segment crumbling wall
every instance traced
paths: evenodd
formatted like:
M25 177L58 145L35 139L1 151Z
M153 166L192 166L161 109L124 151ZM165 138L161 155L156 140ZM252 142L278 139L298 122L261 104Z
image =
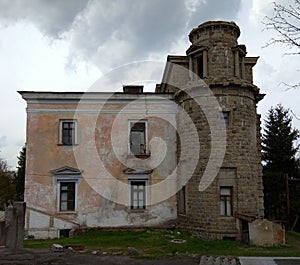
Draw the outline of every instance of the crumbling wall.
M249 226L249 243L253 245L262 246L269 246L285 244L285 230L282 226L281 224L277 223L264 219L258 219L248 224L250 225Z

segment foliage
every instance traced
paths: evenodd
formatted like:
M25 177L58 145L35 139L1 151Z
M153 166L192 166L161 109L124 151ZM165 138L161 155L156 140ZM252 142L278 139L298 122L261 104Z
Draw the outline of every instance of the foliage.
M0 158L0 210L4 210L7 205L15 200L15 189L14 180L15 176L14 172L10 172L8 169L8 166L6 161Z
M24 242L26 248L50 248L55 243L65 246L85 246L85 251L99 251L100 254L106 253L106 255L128 255L128 247L136 248L138 253L135 257L142 258L153 258L169 256L192 255L232 256L299 256L298 247L290 244L292 238L295 245L300 243L299 235L295 233L287 236L287 246L261 247L250 246L241 244L235 241L228 240L218 241L210 241L202 239L190 233L176 230L175 231L159 229L127 230L105 230L96 228L85 231L83 234L71 238L67 238L40 240L29 239ZM186 240L186 242L178 244L170 242L173 238Z
M284 219L287 220L287 211L286 204L287 206L286 193L286 173L291 177L295 174L297 167L296 153L300 147L293 145L299 136L299 130L292 128L292 117L290 114L289 110L284 109L282 105L278 105L274 108L272 107L269 111L267 119L265 122L265 128L262 139L262 149L263 151L262 156L264 163L263 173L265 204L265 214L267 218L280 220Z
M14 182L16 186L16 196L18 201L23 201L24 199L24 190L25 178L26 160L26 146L23 146L19 154L18 159L18 164L16 177Z

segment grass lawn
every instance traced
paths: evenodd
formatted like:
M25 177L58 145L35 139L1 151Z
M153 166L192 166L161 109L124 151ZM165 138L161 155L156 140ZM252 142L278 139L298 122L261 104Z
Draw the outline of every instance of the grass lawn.
M24 242L25 248L50 248L55 243L65 246L85 246L85 251L99 251L100 254L115 255L128 255L128 247L132 247L138 250L137 257L144 258L155 258L163 256L180 255L199 255L242 256L300 256L300 234L293 232L288 232L286 236L286 245L273 247L258 247L245 245L232 241L209 241L198 238L186 232L156 229L132 230L117 230L91 229L78 236L71 238L66 238L42 240L29 239ZM172 243L171 239L182 239L187 241L184 243Z

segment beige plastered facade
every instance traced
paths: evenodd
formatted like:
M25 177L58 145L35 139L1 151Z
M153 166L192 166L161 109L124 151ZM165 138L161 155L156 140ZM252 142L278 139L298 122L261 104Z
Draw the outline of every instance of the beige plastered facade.
M172 95L144 94L136 95L119 93L113 95L106 93L56 93L22 92L22 96L27 99L27 160L26 167L25 200L27 204L26 219L26 228L30 234L38 238L59 237L59 230L92 227L125 227L158 226L166 224L175 220L177 216L175 191L170 191L171 196L156 202L160 189L156 190L148 188L164 181L169 189L175 186L175 179L166 180L174 171L176 167L176 105L171 101ZM139 157L132 156L128 147L129 139L129 122L139 120L146 121L147 154ZM130 210L130 180L141 180L147 180L146 200L147 204L146 209L138 210ZM75 211L59 211L59 182L76 181ZM76 140L75 145L67 146L60 144L60 123L63 119L76 121ZM161 139L168 148L162 151L159 142L149 139Z

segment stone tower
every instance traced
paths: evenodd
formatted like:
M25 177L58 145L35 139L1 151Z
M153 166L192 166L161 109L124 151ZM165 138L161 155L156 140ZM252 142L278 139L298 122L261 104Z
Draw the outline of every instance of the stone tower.
M200 148L199 158L196 166L188 180L178 193L178 225L182 228L191 229L199 233L202 237L215 239L234 238L241 239L247 237L248 223L257 218L263 218L263 195L260 134L260 117L257 113L256 105L264 97L259 92L259 88L253 84L252 69L259 57L246 57L246 46L238 44L237 40L240 34L240 29L234 22L212 21L201 24L190 32L189 39L192 44L188 49L185 56L168 56L168 63L165 70L162 84L156 88L156 92L173 92L176 101L189 116L193 122L198 133ZM224 153L221 163L215 165L215 175L204 190L199 190L199 184L210 161L214 159L213 141L218 142L213 136L216 129L212 127L209 121L208 113L219 111L220 121L225 129L226 141L223 149ZM178 179L186 178L187 170L185 164L189 159L181 161L180 153L186 141L178 140ZM179 114L177 123L179 135L184 139L189 139L189 125ZM193 159L199 150L194 148L192 142L186 153L186 157ZM214 97L218 106L218 110L210 104L202 105L198 102L206 102L206 97ZM221 152L224 143L220 141L219 151ZM208 86L211 94L206 92ZM212 107L211 111L206 109ZM205 86L201 80L205 82Z

